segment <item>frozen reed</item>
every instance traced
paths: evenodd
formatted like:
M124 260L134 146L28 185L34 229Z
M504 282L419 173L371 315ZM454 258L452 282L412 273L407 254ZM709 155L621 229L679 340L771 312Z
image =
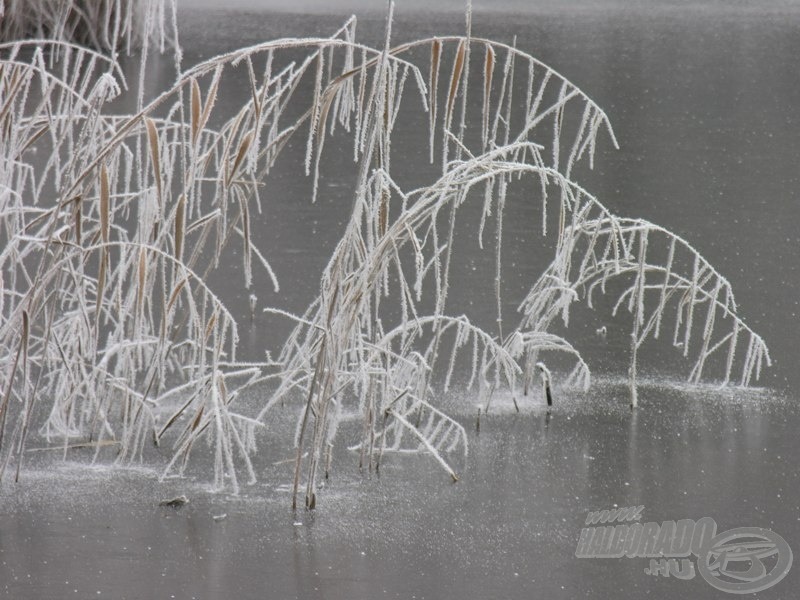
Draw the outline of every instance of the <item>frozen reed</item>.
M164 476L182 475L203 441L209 449L215 485L237 491L242 481L254 482L258 435L271 427L274 406L297 406L293 506L315 507L319 478L331 474L336 437L344 420L358 414L357 459L362 469L378 469L388 453L425 452L455 481L450 454L468 451L465 427L436 404L437 393L462 377L486 411L497 388L527 389L538 374L550 406L552 379L542 358L556 353L573 363L558 383L588 387L591 372L576 347L553 331L556 321L567 325L574 303L591 303L611 279L625 284L613 308L631 313L630 391L635 406L638 351L647 340L665 337L694 363L688 378L698 381L716 367L720 383L750 384L770 361L764 341L739 318L730 284L685 241L655 224L615 216L574 180L579 163L592 167L598 141L617 145L607 114L574 84L515 46L472 36L469 9L466 34L393 45L391 7L382 48L358 43L354 17L328 37L272 40L209 59L182 72L175 83L133 114L113 114L107 104L129 87L115 58L64 40L76 39L110 50L154 35L171 19L168 1L139 3L153 29L134 29L130 2L100 3L89 27L55 14L62 3L42 1L7 11L2 29L7 37L31 33L26 10L51 11L55 23L32 33L58 36L58 41L12 42L0 46L0 216L0 475L13 463L18 474L31 433L66 451L77 444L95 448L98 459L112 443L117 464L142 460L148 444L168 448ZM347 226L320 278L319 294L303 314L272 310L297 324L274 361L242 362L236 359L240 324L208 281L210 272L235 249L242 258L242 284L255 311L254 281L280 286L268 258L255 244L251 230L253 211L270 210L261 198L276 160L291 139L301 140L306 150L300 171L313 179L311 203L319 192L320 166L336 131L336 148L351 144L354 192ZM522 188L541 216L532 226L552 243L552 261L521 304L519 323L511 327L502 313L504 212L512 188ZM496 331L447 310L460 208L477 202L482 217L473 237L495 257ZM397 128L412 126L397 117L409 104L428 133L428 156L438 175L417 189L405 189L393 174L392 137ZM236 73L244 75L250 98L240 106L216 101ZM248 413L236 400L255 385L271 391L257 410Z

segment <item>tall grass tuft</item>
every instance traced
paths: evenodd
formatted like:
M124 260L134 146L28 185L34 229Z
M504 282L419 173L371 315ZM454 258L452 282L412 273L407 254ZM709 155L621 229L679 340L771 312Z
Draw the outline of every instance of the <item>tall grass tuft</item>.
M213 481L234 491L257 478L253 458L259 433L271 426L272 408L287 404L298 407L293 503L315 508L319 477L329 477L340 425L355 414L360 422L356 450L362 470L378 469L387 452L425 451L456 481L459 475L447 459L454 450L468 451L464 426L436 405L437 389L450 387L459 374L459 360L468 364L465 383L477 393L485 416L497 388L528 389L538 370L548 400L552 378L541 357L560 352L574 362L565 383L588 387L591 373L576 347L552 331L557 320L567 324L573 302L588 302L613 279L626 282L615 308L631 312L630 402L635 406L638 351L645 340L667 334L684 355L696 357L689 378L697 382L713 364L722 367L721 382L748 385L770 361L764 342L737 314L730 284L685 241L654 224L615 216L573 180L579 162L592 167L599 139L617 145L607 114L573 83L515 46L473 36L469 9L466 35L392 44L390 7L382 48L358 43L354 17L328 37L272 40L209 59L181 73L175 84L128 116L109 112L108 102L128 88L116 59L65 41L7 43L0 47L0 216L0 364L0 465L22 464L27 437L33 432L65 452L76 444L95 448L98 459L113 445L117 464L141 460L150 443L169 449L164 475L183 474L203 442L210 446ZM354 193L347 225L320 279L319 295L301 315L270 309L297 324L274 361L243 362L236 359L240 324L208 282L208 274L235 250L242 256L243 288L265 280L278 290L278 279L251 234L251 213L262 209L261 189L286 144L298 138L306 149L302 167L317 195L326 142L337 127L352 143ZM522 188L541 214L534 226L553 246L552 262L526 296L516 328L504 321L502 263L504 216L512 188ZM449 287L462 206L477 202L482 218L472 235L495 256L496 331L449 310ZM406 189L395 175L392 141L402 108L410 108L428 130L428 155L437 175L416 189ZM100 14L95 34L112 24L110 45L100 35L99 49L130 42L133 29L121 26L134 4L116 2L114 11ZM216 100L238 71L247 81L250 99L238 106ZM257 411L249 414L236 400L254 385L271 391ZM22 35L26 26L4 20L7 35ZM153 2L156 22L164 23L166 2ZM60 38L81 27L64 24ZM40 2L41 11L63 4Z
M101 51L109 52L124 48L129 54L132 49L152 43L164 50L167 45L177 43L175 24L176 20L176 0L1 0L0 5L0 41L13 41L29 38L55 40L74 43ZM164 25L168 23L172 23L172 32Z

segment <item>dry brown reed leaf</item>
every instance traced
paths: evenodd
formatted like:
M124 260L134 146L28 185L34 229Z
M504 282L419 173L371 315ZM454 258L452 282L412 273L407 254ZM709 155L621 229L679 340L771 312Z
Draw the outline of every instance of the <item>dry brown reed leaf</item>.
M200 89L198 84L196 78L192 78L190 83L191 91L190 109L191 111L191 119L192 145L196 144L200 132L202 128L201 121L202 102Z
M146 126L149 142L149 147L152 167L156 188L159 207L163 206L161 171L161 162L159 148L159 143L158 134L155 123L151 118L145 117Z
M185 214L186 198L184 194L181 194L176 207L174 225L174 243L173 256L178 263L182 262L183 250L183 244L185 233Z
M460 82L464 65L466 50L466 42L461 40L457 48L449 89L445 119L446 126L449 128L452 118L454 105Z

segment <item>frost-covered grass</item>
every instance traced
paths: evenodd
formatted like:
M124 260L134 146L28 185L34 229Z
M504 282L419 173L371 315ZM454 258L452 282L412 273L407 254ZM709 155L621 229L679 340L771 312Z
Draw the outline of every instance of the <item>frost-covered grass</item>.
M115 51L124 46L128 53L134 48L153 43L164 49L166 45L177 41L163 25L168 22L174 23L176 16L176 3L172 0L1 0L0 5L0 41L10 41L28 38L68 41L103 51Z
M141 460L149 443L170 449L165 475L182 474L201 440L210 445L215 485L238 490L241 477L253 482L259 434L271 427L274 406L298 406L293 504L304 481L306 507L315 507L319 478L329 474L341 419L359 415L361 436L356 448L363 469L378 469L386 452L424 451L457 480L447 456L468 446L463 426L436 405L437 387L448 388L462 363L485 411L498 387L527 391L538 371L551 377L545 361L554 352L569 358L574 368L555 380L585 388L590 382L589 366L570 342L553 332L558 321L566 325L573 305L605 292L619 294L614 308L631 313L630 394L635 407L638 350L647 340L664 337L695 363L688 377L694 382L716 369L716 379L747 386L770 360L763 340L739 318L729 283L684 240L652 223L615 216L574 180L579 164L593 165L597 140L616 141L605 111L560 74L513 46L472 36L468 9L466 36L425 39L393 47L389 9L384 46L375 48L357 42L355 17L329 37L272 40L207 60L181 73L174 84L131 115L113 114L107 103L129 88L115 59L64 41L6 43L2 48L0 80L0 240L0 474L12 463L18 472L31 433L53 446L114 447L119 464ZM263 280L278 289L279 281L251 236L251 213L270 209L261 199L275 161L290 140L302 140L306 156L298 171L313 179L313 201L334 130L338 152L348 138L353 159L353 195L348 224L321 277L319 295L302 315L272 311L297 323L276 359L248 364L237 359L239 323L207 279L234 247L242 257L243 289ZM504 208L514 187L539 206L541 221L530 225L552 242L552 263L531 286L514 326L502 312ZM474 239L495 257L496 328L487 329L448 309L449 282L460 208L478 202L483 214ZM395 176L392 142L396 127L428 127L428 156L438 175L421 187L407 190ZM273 391L254 411L236 403L246 389L268 383ZM246 81L250 100L239 106L216 98L235 82ZM147 25L162 30L171 11L161 10ZM130 29L113 26L110 47L116 48ZM415 125L398 118L402 109L417 116Z

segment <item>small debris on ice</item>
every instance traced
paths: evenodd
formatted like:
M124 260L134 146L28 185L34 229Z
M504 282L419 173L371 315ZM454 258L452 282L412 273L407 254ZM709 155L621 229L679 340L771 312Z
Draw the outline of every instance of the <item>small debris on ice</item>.
M185 495L181 495L171 499L163 500L159 502L159 506L165 506L175 508L179 508L183 506L189 502L189 499Z

